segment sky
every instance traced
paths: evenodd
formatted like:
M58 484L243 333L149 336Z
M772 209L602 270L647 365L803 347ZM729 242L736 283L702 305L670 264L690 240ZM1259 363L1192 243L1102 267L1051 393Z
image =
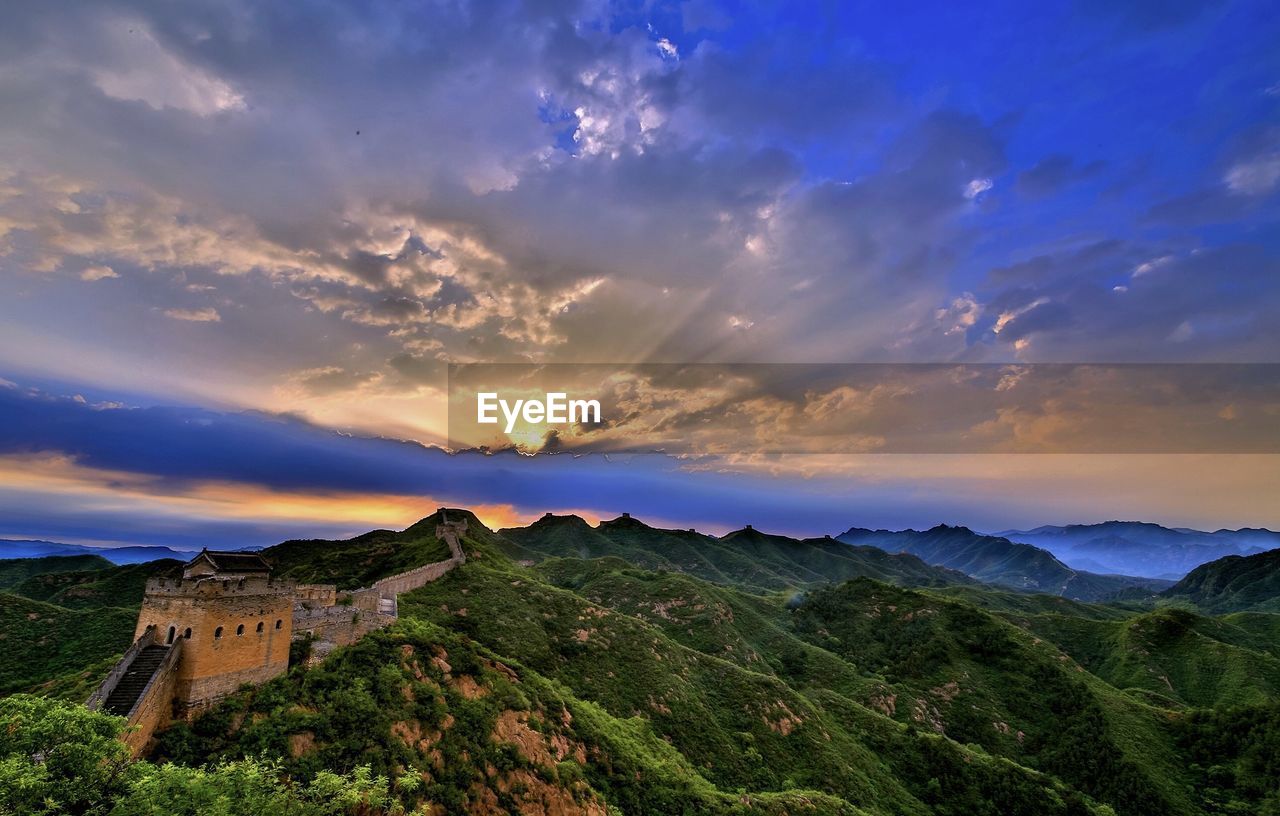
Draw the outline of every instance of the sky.
M803 534L952 522L984 529L1131 518L1198 527L1280 526L1280 457L1273 454L913 455L525 456L446 453L448 363L1280 363L1280 17L1267 2L910 3L532 2L47 2L9 8L0 35L0 536L85 542L241 545L406 525L441 504L470 506L495 525L522 523L551 510L605 519L625 510L667 525L722 531L746 524ZM1252 403L1255 421L1280 426L1274 390ZM801 389L799 399L830 405L831 391ZM1237 403L1225 400L1213 413L1234 418Z

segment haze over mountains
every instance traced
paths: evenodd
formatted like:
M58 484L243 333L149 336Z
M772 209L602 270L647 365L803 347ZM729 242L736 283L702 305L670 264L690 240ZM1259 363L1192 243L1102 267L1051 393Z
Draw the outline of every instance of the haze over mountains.
M1176 580L1200 565L1230 555L1249 555L1280 547L1280 533L1265 529L1245 528L1237 530L1221 529L1211 532L1182 528L1172 529L1151 523L1128 521L1110 521L1088 525L1043 526L1028 530L1008 530L995 535L1048 550L1069 566L1093 572L1114 573Z
M196 555L195 551L177 550L162 546L138 546L100 547L70 544L41 540L11 539L0 539L0 559L31 558L41 558L49 556L64 556L87 555L99 556L116 565L142 563L167 558L187 560Z
M940 525L925 531L895 531L852 528L837 538L851 545L871 546L892 552L911 553L931 564L957 570L986 583L1089 601L1111 600L1148 594L1168 587L1172 581L1131 576L1097 574L1067 566L1047 550L1001 537L981 534L964 527Z

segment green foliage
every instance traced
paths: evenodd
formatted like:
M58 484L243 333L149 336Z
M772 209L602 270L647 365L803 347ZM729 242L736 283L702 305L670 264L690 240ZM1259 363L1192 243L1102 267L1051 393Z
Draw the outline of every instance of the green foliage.
M1010 617L1016 622L1059 646L1081 665L1116 688L1131 691L1167 706L1233 706L1263 703L1280 695L1280 641L1264 629L1252 632L1250 627L1259 624L1258 617L1280 620L1280 616L1251 616L1237 621L1205 617L1183 609L1165 608L1117 620L1100 620L1053 614Z
M109 816L323 816L397 814L404 812L394 802L386 779L373 776L367 768L359 768L350 774L320 773L306 785L285 785L279 763L244 758L197 769L169 763L158 766L142 765L145 769L111 808Z
M635 519L619 518L591 528L582 518L572 516L546 516L528 527L504 530L496 545L511 558L539 560L550 557L589 559L612 555L643 569L686 573L708 581L762 591L821 584L862 576L912 586L939 586L972 582L960 573L929 566L913 555L889 553L874 547L853 547L829 538L799 540L745 529L719 539L690 530L668 530L653 528Z
M744 530L719 539L620 519L594 528L573 517L548 517L525 529L493 533L466 511L449 510L450 520L468 519L467 564L399 599L400 622L261 686L244 688L194 721L163 732L155 757L173 764L125 763L111 785L93 780L114 760L53 775L19 750L0 755L7 779L32 812L89 812L86 802L46 806L41 789L63 797L107 788L105 814L378 814L418 810L574 813L605 806L612 813L1049 816L1280 813L1280 715L1277 710L1280 615L1246 612L1215 619L1182 608L1090 603L986 587L918 559L822 539L798 540ZM58 604L0 594L0 669L47 695L81 699L132 632L134 610L67 608L138 577L105 571L24 577L18 588ZM380 531L345 542L288 542L265 553L286 575L351 588L449 555L431 517L401 533ZM89 726L60 720L90 713L17 696L17 716L47 720L72 734ZM117 647L95 640L98 626L122 633ZM99 720L89 745L120 726ZM66 782L87 772L83 792Z
M1050 650L1039 647L1018 629L975 607L858 579L834 588L814 591L794 614L796 628L808 639L885 678L903 696L914 698L914 716L961 743L976 743L987 750L1051 773L1123 813L1139 813L1157 803L1164 813L1181 810L1178 793L1165 784L1173 769L1160 767L1150 752L1142 756L1127 750L1115 718L1132 706L1103 684L1090 685Z
M59 814L102 814L108 812L112 803L126 794L130 786L138 777L138 768L130 763L128 748L117 739L124 719L88 711L82 707L24 694L0 699L0 813L4 816L39 816Z
M362 766L345 775L322 771L305 784L293 784L278 762L250 758L197 768L130 761L128 748L118 738L125 720L71 704L25 695L15 695L0 700L0 816L60 816L65 813L92 816L384 816L403 813L390 793L388 781Z
M1176 722L1175 733L1180 747L1192 762L1192 770L1198 775L1197 787L1210 812L1229 814L1257 814L1261 816L1277 816L1280 812L1280 702L1273 700L1266 705L1195 711Z

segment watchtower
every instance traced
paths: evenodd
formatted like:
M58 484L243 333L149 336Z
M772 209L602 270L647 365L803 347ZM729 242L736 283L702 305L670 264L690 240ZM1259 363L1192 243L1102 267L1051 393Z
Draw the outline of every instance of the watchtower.
M204 708L246 684L259 684L287 671L292 625L294 584L271 580L269 564L258 554L204 550L184 566L182 578L151 578L147 583L135 633L135 640L153 626L156 639L167 646L182 639L182 655L175 668L174 703L180 715Z

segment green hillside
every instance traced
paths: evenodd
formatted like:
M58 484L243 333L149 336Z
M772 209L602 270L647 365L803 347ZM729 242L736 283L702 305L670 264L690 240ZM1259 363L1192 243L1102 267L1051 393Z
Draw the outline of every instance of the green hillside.
M1162 594L1166 599L1190 602L1205 611L1218 614L1243 611L1280 612L1280 548L1249 556L1229 556L1199 566Z
M181 566L180 562L166 559L138 564L115 566L108 563L106 568L83 571L56 572L33 575L10 589L15 594L73 609L82 609L104 606L127 607L136 610L141 603L147 579L156 575L173 572Z
M1014 616L1014 621L1059 646L1084 667L1117 688L1133 691L1165 703L1200 707L1257 704L1280 698L1280 641L1236 625L1227 620L1205 617L1183 610L1167 608L1117 621L1101 621L1061 615Z
M96 555L74 555L70 556L51 556L36 558L0 559L0 590L7 590L36 575L69 572L94 571L113 567L112 563L106 559Z
M330 540L316 539L287 541L264 550L260 554L272 564L274 575L304 583L334 583L341 589L354 589L370 585L377 580L425 564L446 559L450 556L447 544L435 537L436 516L432 516L402 531L377 530L346 540Z
M78 672L87 666L124 651L132 641L138 610L109 607L74 610L0 592L0 694L23 690L66 674Z

